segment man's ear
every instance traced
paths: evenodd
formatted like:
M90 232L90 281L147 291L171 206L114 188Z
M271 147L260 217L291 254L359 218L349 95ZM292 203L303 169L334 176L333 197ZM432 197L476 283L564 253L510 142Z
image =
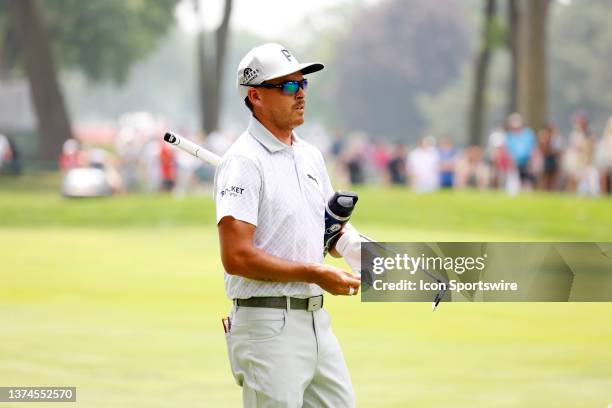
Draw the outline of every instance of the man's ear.
M257 105L261 100L260 95L257 89L252 87L248 89L248 93L247 95L250 101L253 105Z

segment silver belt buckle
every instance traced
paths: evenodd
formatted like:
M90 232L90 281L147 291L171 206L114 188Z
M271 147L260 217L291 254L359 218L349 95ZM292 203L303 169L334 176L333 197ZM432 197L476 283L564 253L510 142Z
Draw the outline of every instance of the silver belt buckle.
M314 297L308 298L308 302L307 311L311 312L320 309L322 306L323 300L323 296L318 296Z

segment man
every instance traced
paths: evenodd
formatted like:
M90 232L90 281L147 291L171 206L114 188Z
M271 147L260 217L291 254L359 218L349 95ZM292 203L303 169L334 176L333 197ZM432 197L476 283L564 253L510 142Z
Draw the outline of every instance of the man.
M444 189L453 189L455 182L455 170L459 152L454 146L453 140L450 137L446 136L441 139L438 151L439 156L440 178L440 187Z
M334 193L321 154L316 148L297 137L293 130L304 122L307 82L303 75L324 69L320 63L300 64L287 49L277 44L265 44L250 51L239 64L237 86L252 115L248 128L228 150L215 174L215 197L222 262L224 266L226 291L233 304L226 330L229 359L236 382L243 387L244 407L354 407L354 395L349 375L340 347L330 327L330 317L323 307L323 290L335 295L356 295L360 286L360 279L340 269L323 264L324 213L327 199Z
M530 169L530 161L536 147L536 140L535 135L532 129L524 126L522 116L517 113L512 113L508 119L508 128L506 136L506 145L512 159L518 171L521 182L524 187L532 188L535 183L535 178Z
M412 188L419 193L426 193L438 190L440 183L439 168L440 156L435 146L436 142L432 136L428 136L421 139L420 145L408 154L406 165Z

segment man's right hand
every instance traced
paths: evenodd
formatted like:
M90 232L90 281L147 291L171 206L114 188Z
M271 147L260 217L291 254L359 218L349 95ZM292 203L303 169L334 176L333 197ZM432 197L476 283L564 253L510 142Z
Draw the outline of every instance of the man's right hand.
M315 283L317 284L323 289L333 295L354 295L358 294L361 282L360 277L335 267L327 265L316 265ZM353 289L351 294L351 288Z

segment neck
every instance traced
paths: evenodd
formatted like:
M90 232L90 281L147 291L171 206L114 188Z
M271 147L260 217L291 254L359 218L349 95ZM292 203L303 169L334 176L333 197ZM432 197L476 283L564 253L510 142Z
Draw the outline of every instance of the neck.
M292 129L281 129L276 126L269 120L254 115L255 118L269 131L275 136L278 140L287 145L292 145Z

